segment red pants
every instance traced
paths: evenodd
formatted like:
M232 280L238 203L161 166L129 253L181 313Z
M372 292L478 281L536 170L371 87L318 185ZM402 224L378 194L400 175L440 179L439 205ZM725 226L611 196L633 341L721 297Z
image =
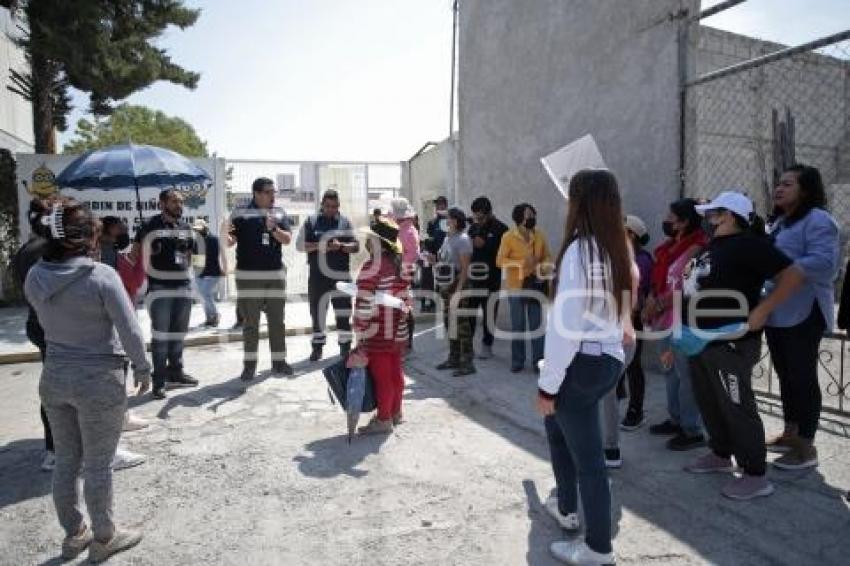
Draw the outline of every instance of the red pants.
M400 352L368 352L368 370L373 378L377 405L377 415L380 420L386 421L401 413L404 384L404 376L402 366L402 356Z

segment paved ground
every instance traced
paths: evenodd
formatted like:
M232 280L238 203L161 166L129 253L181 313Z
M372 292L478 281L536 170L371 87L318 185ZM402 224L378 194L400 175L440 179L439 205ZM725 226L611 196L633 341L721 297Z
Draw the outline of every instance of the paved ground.
M405 411L407 422L387 439L367 438L345 443L343 414L330 401L318 369L300 361L296 379L262 378L247 388L237 381L240 344L188 349L187 368L202 380L202 387L177 393L164 402L144 401L133 410L155 421L151 429L126 435L127 446L150 456L145 466L116 473L117 518L121 523L140 526L147 536L138 548L111 561L115 564L506 564L552 564L547 545L561 535L540 505L553 486L540 419L532 413L533 374L509 374L505 347L494 361L480 362L478 375L458 380L431 369L446 352L431 332L418 337L415 354L409 359ZM847 560L850 513L838 493L850 487L849 439L830 433L820 435L821 468L803 473L770 472L778 491L772 498L750 503L729 502L718 495L723 478L688 476L679 470L691 455L667 453L645 429L623 436L624 468L612 474L617 557L620 564L844 564ZM61 535L49 495L49 475L38 471L41 449L36 393L38 364L0 365L0 564L55 564ZM653 419L661 418L661 380L651 379L649 410ZM293 361L304 360L310 351L307 337L289 340ZM779 423L771 417L766 424L774 431Z
M38 351L25 335L26 308L0 308L0 363L18 363L24 361L38 361L39 357ZM218 342L225 343L241 337L241 331L230 331L236 320L235 307L235 300L218 303L221 320L218 329L209 329L202 326L205 321L205 315L201 304L194 304L191 315L187 343L199 342L205 345ZM288 331L296 331L300 333L311 332L311 326L308 303L304 301L291 301L286 304L285 319ZM141 306L136 311L146 341L150 342L151 326L147 310ZM334 326L333 310L329 309L327 320L330 328ZM266 331L265 317L261 317L261 333Z

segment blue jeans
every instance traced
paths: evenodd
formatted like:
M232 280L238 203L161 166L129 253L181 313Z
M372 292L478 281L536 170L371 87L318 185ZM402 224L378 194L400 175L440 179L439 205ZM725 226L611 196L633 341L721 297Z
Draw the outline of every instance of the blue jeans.
M680 426L686 434L693 436L702 433L702 422L699 410L693 391L688 357L674 349L674 359L672 368L665 374L668 411L671 421Z
M156 388L164 386L167 379L170 375L181 373L183 368L182 356L185 336L188 331L192 301L190 287L169 288L157 286L151 286L148 291L148 307L152 328L151 350L153 365L153 386Z
M526 356L526 333L539 330L542 323L542 307L540 302L530 297L522 296L510 296L508 300L510 309L511 329L513 335L511 339L511 368L524 368ZM531 339L532 364L535 364L544 357L544 349L545 333L540 331L540 336Z
M600 399L614 388L623 370L623 364L615 358L605 355L595 356L579 353L567 369L566 376L557 396L555 415L545 418L545 426L556 483L559 509L565 514L578 512L578 487L580 491L585 516L586 530L585 541L592 550L602 553L611 553L611 500L607 470L605 466L600 418Z
M219 313L215 301L215 297L217 293L221 279L220 277L198 277L196 280L198 291L202 299L206 318L209 321L219 317Z

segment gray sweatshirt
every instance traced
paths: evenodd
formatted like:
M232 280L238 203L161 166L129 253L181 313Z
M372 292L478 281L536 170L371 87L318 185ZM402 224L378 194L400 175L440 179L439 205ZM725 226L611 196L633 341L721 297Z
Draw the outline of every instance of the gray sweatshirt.
M116 271L107 265L95 262L87 257L75 257L63 262L38 261L28 273L24 287L26 298L35 310L41 325L44 329L47 346L47 357L55 360L82 363L89 365L114 362L116 357L129 356L137 374L150 373L150 365L146 359L144 337L129 298Z

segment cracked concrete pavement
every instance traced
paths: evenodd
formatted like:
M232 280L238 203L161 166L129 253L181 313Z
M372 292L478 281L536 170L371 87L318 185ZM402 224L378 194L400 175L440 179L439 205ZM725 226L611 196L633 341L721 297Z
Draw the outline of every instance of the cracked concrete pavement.
M187 349L187 369L201 380L200 388L173 392L167 401L132 400L133 412L154 422L149 429L124 435L127 447L148 455L147 464L115 474L117 522L142 527L146 537L138 547L110 561L115 564L553 564L547 545L562 535L541 506L554 486L540 419L533 414L534 375L507 372L507 346L497 345L497 359L478 362L479 374L461 380L433 369L446 350L431 331L417 337L415 353L408 359L404 422L391 437L359 438L347 445L344 414L330 400L318 366L308 364L309 338L287 339L297 376L289 380L262 375L247 387L239 381L240 343ZM850 488L848 438L832 433L820 434L821 467L814 471L795 473L770 472L778 492L770 498L748 503L727 501L718 495L723 479L689 476L679 470L693 454L668 453L645 429L621 435L625 466L611 474L614 497L615 549L619 564L846 564L850 514L839 492ZM42 445L36 398L39 364L0 366L0 564L55 564L62 535L51 503L49 475L38 471ZM650 378L648 413L653 420L663 417L661 378ZM778 429L778 419L767 417L768 429Z

